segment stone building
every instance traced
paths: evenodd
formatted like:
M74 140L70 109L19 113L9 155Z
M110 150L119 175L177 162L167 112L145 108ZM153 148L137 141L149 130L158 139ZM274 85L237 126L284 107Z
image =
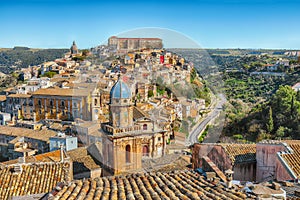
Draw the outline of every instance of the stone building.
M192 163L194 168L202 168L210 162L223 172L227 169L232 169L234 172L233 176L234 180L263 182L276 180L277 181L288 181L299 182L300 172L300 140L267 140L254 144L200 144L195 144L193 147L193 159Z
M74 54L79 54L79 51L75 42L74 40L73 43L70 49L70 53L73 55Z
M125 53L131 50L135 50L148 48L153 49L160 49L163 47L162 40L163 39L157 38L119 38L115 36L113 36L108 39L108 46L113 48L117 49L118 52L123 52Z
M23 119L32 120L33 118L33 105L32 96L28 94L9 94L7 97L6 109L6 113L9 113L17 119Z
M58 132L57 135L49 138L50 142L49 147L50 145L50 151L54 151L60 149L62 145L64 147L66 151L69 151L77 148L78 146L78 142L77 137L73 137L65 134L66 133Z
M44 89L40 89L32 94L34 107L34 120L37 121L44 119L67 120L72 120L76 118L80 118L84 120L91 120L92 115L91 104L89 101L90 92L89 89L73 89L51 88Z
M272 180L285 181L289 180L298 182L300 175L300 140L281 140L283 141L275 140L271 140L269 141L263 141L257 144L257 148L256 155L257 165L256 178L259 182Z
M29 129L16 127L0 126L0 160L14 159L20 156L21 155L19 151L15 151L17 146L19 145L17 144L21 142L27 144L27 147L30 151L35 149L38 154L48 152L49 150L49 138L55 136L56 132L55 131L43 129L38 131Z
M108 123L101 124L103 132L102 151L103 161L102 159L103 167L103 175L114 174L119 174L124 172L128 172L141 169L142 167L142 159L160 157L165 154L166 142L166 132L156 127L153 121L145 116L142 111L133 106L132 101L132 94L126 83L120 78L119 79L112 88L110 94L110 103L109 107L110 119Z
M204 165L207 164L206 161L209 160L220 170L224 173L226 170L230 169L234 171L233 178L234 180L249 181L255 181L256 167L256 144L227 144L223 143L217 144L213 144L207 143L209 144L194 144L193 151L193 168L203 168Z
M6 95L0 95L0 112L5 112L6 106L6 99L7 99Z

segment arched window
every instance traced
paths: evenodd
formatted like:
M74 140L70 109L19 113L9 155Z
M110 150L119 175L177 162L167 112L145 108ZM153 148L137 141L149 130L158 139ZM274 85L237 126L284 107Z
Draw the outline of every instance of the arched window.
M94 99L94 105L96 106L98 103L97 99Z
M143 130L147 130L147 124L144 124L143 126Z
M149 150L148 145L144 145L142 151L143 154L141 155L146 156L148 157L149 155Z
M39 98L38 103L38 105L41 106L41 100Z
M131 162L130 153L131 150L130 145L126 145L126 163L130 163Z
M53 106L53 100L50 100L50 106Z
M63 106L65 106L65 102L63 101L61 101L61 106L65 107Z

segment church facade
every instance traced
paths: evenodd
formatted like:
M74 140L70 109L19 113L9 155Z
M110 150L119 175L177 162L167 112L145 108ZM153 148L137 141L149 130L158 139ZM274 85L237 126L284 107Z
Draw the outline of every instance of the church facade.
M166 132L158 128L152 120L141 110L133 106L131 92L128 86L119 77L119 79L112 88L110 94L110 103L109 107L110 111L110 118L108 123L102 123L103 137L102 141L103 171L103 175L114 175L134 171L142 170L142 160L145 159L161 157L165 154L166 142L167 137Z

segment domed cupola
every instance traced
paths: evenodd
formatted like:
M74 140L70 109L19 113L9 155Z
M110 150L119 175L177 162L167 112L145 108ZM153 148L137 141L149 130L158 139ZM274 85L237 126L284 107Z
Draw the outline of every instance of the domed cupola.
M131 91L127 84L119 77L119 80L115 83L110 92L110 103L109 107L110 109L110 124L114 127L125 127L132 126L133 124L133 109L131 101Z
M124 82L119 78L119 80L115 83L110 92L110 103L129 103L128 101L130 101L131 97L131 91L127 84ZM125 102L123 102L124 99L128 99L129 100Z

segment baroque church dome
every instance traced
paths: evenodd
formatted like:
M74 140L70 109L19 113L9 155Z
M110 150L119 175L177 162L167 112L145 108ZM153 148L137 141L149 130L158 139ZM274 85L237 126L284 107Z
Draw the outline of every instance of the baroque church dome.
M131 91L129 87L128 87L126 83L124 83L120 78L114 85L111 90L110 93L110 98L112 98L117 99L115 98L123 99L127 98L127 99L131 98Z

